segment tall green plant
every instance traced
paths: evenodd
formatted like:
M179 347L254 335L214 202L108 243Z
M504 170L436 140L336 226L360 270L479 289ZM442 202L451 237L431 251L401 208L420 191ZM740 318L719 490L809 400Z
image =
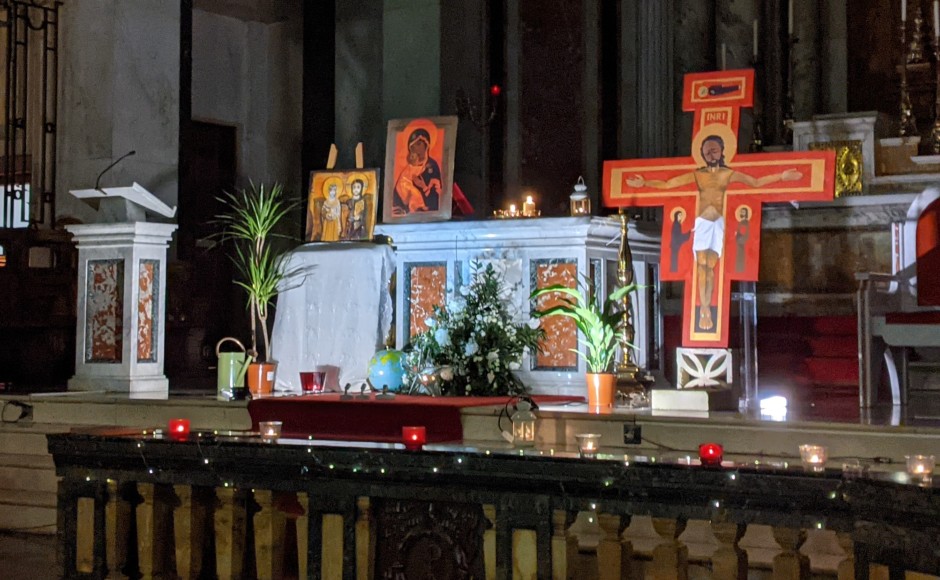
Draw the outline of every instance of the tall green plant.
M619 308L620 302L626 294L635 290L638 285L632 284L616 289L601 302L596 297L593 283L588 280L578 290L557 284L538 289L531 294L531 298L535 300L548 294L559 293L560 304L532 313L537 318L559 315L573 319L584 338L577 339L585 350L571 349L585 360L590 372L595 373L605 373L610 371L617 346L617 337L623 325L623 314Z
M257 328L260 324L264 345L264 361L270 360L270 340L267 322L271 305L285 276L284 265L286 254L271 247L272 238L281 236L275 233L275 229L284 217L296 206L298 202L285 199L283 187L278 183L269 188L251 183L249 188L224 193L220 200L229 206L229 210L217 217L224 226L223 239L232 240L235 246L235 253L232 257L240 278L234 282L246 291L251 320L251 351L257 357Z

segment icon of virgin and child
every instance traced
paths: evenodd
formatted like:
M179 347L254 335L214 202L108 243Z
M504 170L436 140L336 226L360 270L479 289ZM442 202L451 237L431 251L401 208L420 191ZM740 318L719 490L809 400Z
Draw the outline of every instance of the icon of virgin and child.
M377 174L376 170L345 172L315 172L311 181L305 240L328 242L366 240L372 239L375 220L375 197Z
M394 214L399 216L422 212L434 212L439 210L443 187L443 180L440 163L432 154L433 140L432 133L424 127L417 127L408 134L405 163L395 167L396 173L394 185Z

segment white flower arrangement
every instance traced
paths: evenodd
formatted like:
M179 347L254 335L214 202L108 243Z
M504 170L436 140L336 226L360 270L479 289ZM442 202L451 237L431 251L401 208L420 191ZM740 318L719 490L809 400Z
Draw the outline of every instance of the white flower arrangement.
M442 394L466 396L518 395L525 392L525 387L512 371L520 369L523 355L537 348L543 333L536 318L520 324L514 321L505 302L509 297L501 278L492 265L488 263L484 269L477 266L469 284L459 288L456 296L442 308L435 308L434 317L426 320L427 330L414 338L411 349L406 358L406 387L416 394L428 383L427 376L432 374L443 383L439 385Z

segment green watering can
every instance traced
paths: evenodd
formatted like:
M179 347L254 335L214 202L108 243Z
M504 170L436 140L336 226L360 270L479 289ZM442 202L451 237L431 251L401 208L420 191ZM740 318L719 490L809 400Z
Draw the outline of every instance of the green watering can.
M249 364L255 360L253 356L247 354L244 345L238 340L231 337L225 337L218 342L215 350L218 358L217 377L217 394L226 398L232 397L237 389L245 390L245 377ZM221 352L220 348L227 341L234 342L242 351L228 352Z

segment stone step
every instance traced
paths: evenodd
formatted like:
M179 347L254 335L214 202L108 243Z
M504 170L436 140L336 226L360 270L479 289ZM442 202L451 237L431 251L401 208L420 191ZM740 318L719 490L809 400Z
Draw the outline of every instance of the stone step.
M0 505L13 505L39 507L48 507L55 508L57 504L57 494L53 492L29 490L11 490L7 489L0 491Z
M48 451L46 435L47 431L38 430L11 426L4 426L0 428L0 455L11 454L47 455Z
M57 492L57 478L51 456L5 454L0 456L0 494L4 490L19 490L49 492Z
M4 504L0 504L0 530L7 531L18 531L41 534L56 534L56 508L47 506L31 506ZM36 578L44 577L42 572L38 571Z

